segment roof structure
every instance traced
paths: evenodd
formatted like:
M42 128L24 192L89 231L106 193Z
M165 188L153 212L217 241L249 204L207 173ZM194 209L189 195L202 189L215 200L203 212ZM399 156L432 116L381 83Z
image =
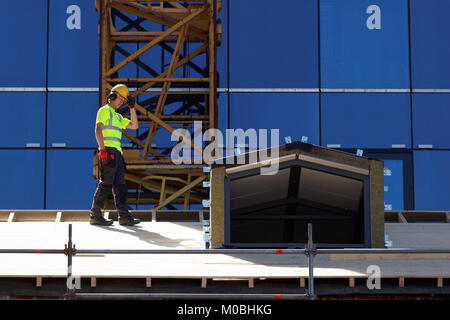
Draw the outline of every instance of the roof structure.
M373 159L300 142L296 142L276 148L261 150L220 160L221 164L213 165L211 176L211 225L212 245L219 245L253 247L297 247L307 242L307 223L312 222L315 230L315 242L321 247L384 247L384 232L383 215L384 211L383 162Z
M68 225L72 226L72 241L77 251L72 258L72 278L80 280L80 288L76 289L76 295L105 293L140 294L149 298L172 298L178 295L213 298L218 295L252 295L266 298L276 293L283 297L299 296L307 292L310 273L308 257L299 250L279 249L253 249L251 253L242 248L229 251L222 249L205 249L203 219L206 215L195 212L132 212L145 220L137 228L117 226L117 220L112 227L91 226L87 222L89 215L88 211L68 212L44 211L21 212L8 222L2 219L0 227L0 297L41 297L62 299L67 290L68 258L61 249L68 243ZM330 253L317 251L313 261L315 295L317 299L333 296L390 295L450 295L450 252L447 245L450 240L450 224L444 221L425 222L422 214L414 224L403 221L386 221L385 228L394 244L391 249L337 249ZM381 288L374 290L367 287L367 281L374 272L369 268L375 264L381 272ZM5 253L1 250L31 250L27 253ZM59 249L59 255L46 252ZM116 219L115 212L110 212L110 217ZM409 251L403 251L406 243ZM415 215L410 212L408 218Z

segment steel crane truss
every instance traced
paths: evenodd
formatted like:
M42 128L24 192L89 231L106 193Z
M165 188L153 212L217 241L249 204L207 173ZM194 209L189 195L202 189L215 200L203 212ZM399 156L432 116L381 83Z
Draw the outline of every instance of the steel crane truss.
M177 129L181 128L193 133L195 121L202 121L203 131L212 128L216 128L217 118L217 90L216 49L221 40L221 27L216 15L221 9L221 0L187 1L162 1L96 0L96 8L99 13L100 78L99 89L99 106L105 104L107 95L115 84L124 83L130 88L136 100L136 106L140 127L136 135L124 130L122 134L132 142L131 149L124 148L124 156L127 167L126 179L129 189L138 190L129 193L129 204L153 204L157 209L166 208L174 209L173 204L183 204L185 209L189 209L190 204L201 203L208 195L208 190L202 188L201 182L209 178L202 170L203 165L174 165L170 158L171 149L180 141L171 141L171 135L188 144L198 153L202 154L203 146L195 144L190 138L182 135ZM130 66L135 66L137 77L121 76L125 69L129 74ZM123 108L117 111L129 118L129 108ZM94 156L94 176L98 175L97 160ZM156 52L155 56L147 57L151 52ZM158 62L154 57L161 57ZM168 56L170 61L165 61Z

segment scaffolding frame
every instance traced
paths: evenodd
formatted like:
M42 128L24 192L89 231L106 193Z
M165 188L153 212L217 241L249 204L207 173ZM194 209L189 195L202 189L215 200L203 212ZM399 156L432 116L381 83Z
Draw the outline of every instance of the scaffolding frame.
M317 244L313 242L313 228L311 223L308 223L308 238L305 247L300 249L245 249L241 248L233 249L77 249L73 241L72 224L68 224L68 242L64 245L64 249L22 249L0 249L0 254L63 254L67 256L67 288L64 298L68 300L77 299L177 299L184 298L207 299L264 299L277 300L282 299L286 300L303 299L314 300L320 298L316 293L314 287L314 267L314 257L319 254L368 254L376 256L380 254L409 254L408 261L414 259L414 255L427 253L444 254L450 254L450 249L438 249L428 248L416 249L394 248L390 249L370 248L317 249ZM72 272L73 268L73 258L78 254L116 254L121 255L184 254L189 255L204 254L208 255L213 254L239 254L302 255L307 256L308 276L308 284L304 293L287 294L274 293L268 294L212 293L204 293L200 294L190 293L127 293L123 292L113 293L103 293L99 292L89 293L77 293L73 283L74 277ZM403 287L405 277L399 277L399 286ZM442 278L437 275L438 287L442 287ZM354 287L354 278L350 278L352 282Z
M140 129L136 135L123 130L123 135L131 141L130 149L124 147L124 157L127 168L125 176L129 190L129 204L142 205L154 205L154 209L175 209L174 204L182 204L185 211L193 204L201 204L203 199L208 199L208 191L200 184L209 177L203 172L204 162L197 156L193 165L175 165L170 158L175 143L167 141L167 145L155 145L157 135L164 131L190 146L196 154L203 155L203 146L187 135L183 135L178 129L184 129L194 133L194 124L200 120L202 131L217 128L217 68L216 63L217 47L221 41L221 26L218 14L222 5L222 0L152 1L108 0L95 0L95 7L99 14L99 106L106 104L107 96L114 85L122 83L131 88L131 94L136 100L135 106L138 116ZM161 72L139 59L150 50L162 50ZM120 77L119 73L125 66L133 64L137 67L137 77ZM131 52L121 45L136 43L136 52ZM94 156L94 177L98 179L98 158ZM121 108L118 112L129 118L129 108ZM201 56L205 57L204 65L199 65ZM183 77L176 76L177 71L183 70ZM170 63L165 64L165 56L170 56ZM195 50L190 50L190 45L196 46ZM191 78L191 71L197 75ZM111 200L106 206L112 207ZM123 60L118 56L126 56Z

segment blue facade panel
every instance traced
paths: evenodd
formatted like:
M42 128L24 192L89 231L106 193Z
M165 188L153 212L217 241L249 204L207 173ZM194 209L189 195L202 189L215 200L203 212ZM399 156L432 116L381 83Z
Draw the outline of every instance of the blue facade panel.
M86 210L91 208L92 201L96 186L96 181L93 177L93 150L49 150L47 156L47 209L82 209Z
M412 84L413 88L429 88L433 89L444 88L450 88L450 61L448 57L450 56L450 43L445 39L450 32L450 26L448 23L448 13L450 10L450 2L439 0L411 0L411 49L412 71Z
M449 168L450 158L450 151L414 151L414 182L415 210L450 210L450 183L450 172Z
M404 210L404 188L403 165L403 160L384 160L384 200L385 210Z
M87 147L96 148L97 144L94 133L96 116L98 109L98 94L94 92L63 93L59 92L50 92L48 95L48 130L47 134L48 147L52 147L55 143L59 144L64 143L66 147L70 148Z
M270 129L279 129L279 145L285 144L285 137L290 136L293 141L301 141L303 135L308 137L308 143L319 144L319 120L318 95L313 93L232 93L230 96L230 129L250 129L268 129L269 140L268 144L270 144Z
M450 94L413 94L413 119L414 147L417 148L423 145L434 148L450 148L450 131L447 129L450 122Z
M320 0L321 73L322 87L327 88L409 88L408 20L408 13L407 0L378 0L375 5L373 1L367 0Z
M44 150L0 150L0 175L2 178L2 189L0 193L0 209L43 209L44 205Z
M49 76L49 87L97 87L99 82L98 18L98 14L95 10L94 3L89 0L79 0L75 1L67 0L50 0L49 39L49 64L48 68Z
M44 147L45 143L45 93L33 92L0 92L0 98L3 104L2 113L6 120L0 128L0 134L2 138L0 141L0 147L12 147L25 148L30 143L34 144L34 147Z
M64 92L49 92L48 97L48 118L47 141L47 147L61 147L61 143L67 148L97 148L98 145L95 136L95 132L96 116L99 108L98 103L98 92L78 92L74 93ZM123 147L127 147L132 141L124 135L122 135L122 141ZM127 130L127 132L135 136L137 130ZM124 107L124 111L128 111L128 107Z
M348 93L328 93L322 95L322 142L323 146L338 144L343 148L392 148L392 144L400 144L407 148L411 147L410 110L410 101L409 94Z
M223 134L225 131L228 127L228 94L226 93L218 93L217 109L218 115L217 123L217 127Z
M0 30L2 30L2 50L0 50L0 86L5 87L45 87L46 79L46 52L47 30L47 0L25 0L23 1L12 1L4 5L0 18Z
M318 88L318 49L317 0L285 0L278 4L270 0L232 0L230 4L230 57L230 87L237 88Z
M222 42L217 51L218 87L223 88L325 88L409 88L408 7L410 3L411 75L412 88L420 89L450 89L450 44L445 39L450 30L447 16L450 9L450 2L441 0L332 0L286 0L279 3L268 0L223 0L219 17L222 23ZM226 129L280 129L279 144L285 144L288 136L295 141L307 136L310 143L326 146L339 144L342 148L383 149L383 154L395 144L417 149L423 146L446 150L403 152L410 157L414 154L414 162L390 159L385 160L385 204L387 210L401 210L412 206L412 173L414 169L415 210L449 210L449 192L450 134L448 128L450 121L450 93L412 93L412 114L410 114L410 93L321 93L321 109L319 114L319 93L256 93L220 92L218 98L218 128L225 134ZM44 207L44 170L47 165L47 209L89 209L96 183L92 176L92 156L97 144L94 133L95 119L98 108L98 92L10 92L0 89L0 98L4 105L3 114L7 120L0 131L3 137L0 143L1 174L5 184L0 200L4 209L40 209ZM93 0L24 0L9 2L0 19L5 47L0 53L0 87L45 87L48 70L48 87L99 87L98 17ZM154 77L169 67L171 55L161 43L139 57L140 69L134 61L121 69L114 77ZM203 53L175 72L175 77L200 77L208 57ZM113 57L116 64L146 43L118 43ZM155 137L156 151L176 144L166 130L160 128ZM141 31L127 24L138 19L126 13L122 18L116 17L118 31ZM186 56L198 47L199 43L185 43L181 55ZM139 21L142 27L161 31L160 24ZM179 107L182 103L165 106L167 113ZM126 130L133 135L142 134L145 129ZM26 149L32 147L48 148L46 165L44 150ZM127 149L131 141L123 136L122 145ZM63 143L67 149L50 149ZM153 95L140 96L141 101Z

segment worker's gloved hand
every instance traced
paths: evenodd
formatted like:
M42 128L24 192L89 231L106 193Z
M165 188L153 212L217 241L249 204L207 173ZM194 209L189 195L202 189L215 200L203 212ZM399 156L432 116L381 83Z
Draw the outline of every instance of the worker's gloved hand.
M108 153L106 149L101 149L99 155L100 160L103 162L107 161L108 155Z
M130 95L129 94L127 98L128 100L128 105L130 109L133 109L135 106L135 101L134 97L133 97Z

